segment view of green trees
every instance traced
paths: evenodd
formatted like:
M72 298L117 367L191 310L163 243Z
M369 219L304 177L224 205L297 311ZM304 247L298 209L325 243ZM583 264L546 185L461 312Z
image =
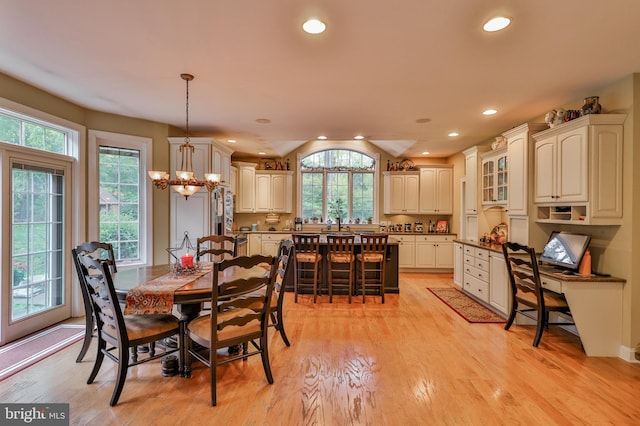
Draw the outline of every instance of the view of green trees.
M61 154L66 154L67 139L66 134L62 131L45 126L5 115L0 115L0 141L34 148Z
M351 219L366 219L374 215L374 182L375 160L367 155L354 151L342 149L333 149L313 153L301 160L302 184L302 216L307 219L318 218L324 221L328 218L335 221L339 213L341 221L346 222ZM341 206L338 210L336 202Z
M136 260L140 258L139 247L140 230L139 215L139 184L140 168L139 151L106 147L101 147L99 157L100 197L100 227L99 231L100 241L111 243L117 260Z

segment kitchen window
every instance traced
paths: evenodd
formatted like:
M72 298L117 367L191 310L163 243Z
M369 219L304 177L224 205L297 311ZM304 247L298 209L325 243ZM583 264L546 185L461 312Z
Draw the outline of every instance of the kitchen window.
M312 221L326 222L328 218L335 222L338 216L345 223L377 219L376 203L377 195L377 154L371 154L345 149L329 149L310 153L299 159L300 182L299 213L302 218Z

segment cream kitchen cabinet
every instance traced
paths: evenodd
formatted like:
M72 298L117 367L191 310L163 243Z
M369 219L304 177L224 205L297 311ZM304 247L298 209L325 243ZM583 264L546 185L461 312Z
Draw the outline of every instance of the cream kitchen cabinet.
M529 172L532 170L533 150L535 142L532 137L532 133L540 131L547 128L546 124L526 123L502 134L507 140L508 167L509 165L508 178L507 208L509 216L527 216L529 213L530 194L531 192L530 187Z
M465 156L465 186L466 188L464 196L464 204L465 202L464 210L465 214L478 214L477 196L478 192L478 166L480 147L474 146L462 152Z
M278 248L281 240L286 239L292 240L292 234L270 233L263 233L261 236L261 254L273 256L277 256L278 252Z
M484 302L489 303L489 279L490 275L489 264L489 250L475 247L468 245L464 245L464 264L463 289L475 297Z
M255 171L255 212L266 213L291 213L292 209L292 179L293 171Z
M620 224L622 219L623 125L626 115L622 114L593 114L584 116L533 135L535 140L534 183L534 201L536 205L535 220L539 222L605 225L613 225Z
M258 233L250 233L248 236L248 240L247 255L251 256L259 254L262 254L262 234Z
M221 177L221 184L228 189L231 190L231 158L233 150L214 141L211 146L211 153L212 173L219 173Z
M384 214L417 214L419 211L419 204L420 172L383 172L384 190Z
M415 235L415 268L422 268L451 269L454 267L454 252L453 241L456 235L436 235L431 234L427 235Z
M483 207L501 206L506 208L508 193L508 155L506 147L505 148L487 152L482 155L481 178L482 189L481 190Z
M453 214L453 168L449 166L444 167L426 167L420 169L419 196L419 214L444 214L448 215Z
M416 248L416 237L413 235L393 235L389 238L398 242L398 268L415 268Z
M238 162L234 164L237 169L237 190L235 207L237 213L253 213L255 209L255 184L256 168L257 164L251 163Z
M453 280L454 284L459 287L463 287L464 262L464 245L458 242L453 243L454 257L454 273Z
M505 314L509 314L510 304L510 290L509 277L503 253L491 252L489 256L489 304L499 311Z

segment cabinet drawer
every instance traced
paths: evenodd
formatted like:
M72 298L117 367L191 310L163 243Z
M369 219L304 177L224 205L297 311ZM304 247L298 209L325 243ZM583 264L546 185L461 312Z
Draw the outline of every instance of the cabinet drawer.
M473 256L471 257L475 256L475 248L471 246L465 245L464 248L464 254L466 255Z
M290 234L281 234L279 233L275 234L271 234L266 233L262 234L262 241L280 241L284 239L290 239L292 238Z
M480 259L488 261L489 259L489 251L485 249L477 248L475 248L475 251L474 256L478 259Z
M541 276L540 278L542 287L545 289L558 293L562 293L562 284L561 282L551 278L549 278L545 276Z
M465 264L465 278L468 274L469 275L484 282L488 282L489 280L489 273L478 268L471 266L466 266Z
M485 302L489 302L489 290L488 283L471 276L465 275L464 280L464 288L471 294L481 300Z
M475 258L475 262L474 266L479 269L486 272L488 276L489 268L489 260L488 258L483 260L484 259Z
M467 265L476 267L475 266L476 259L472 256L466 255L465 253L464 260L464 264Z

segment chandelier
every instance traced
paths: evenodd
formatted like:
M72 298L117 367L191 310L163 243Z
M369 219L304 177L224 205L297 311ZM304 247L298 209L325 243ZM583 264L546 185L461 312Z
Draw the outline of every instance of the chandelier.
M186 135L184 143L179 146L179 150L181 154L181 163L180 167L176 172L176 179L170 179L170 174L165 171L148 171L148 176L156 187L160 189L166 189L169 185L175 191L182 195L187 199L204 187L211 191L220 184L220 174L214 173L208 173L204 175L204 180L200 180L194 175L192 163L192 159L195 148L190 144L189 129L189 82L193 80L195 76L184 73L179 76L186 82Z

